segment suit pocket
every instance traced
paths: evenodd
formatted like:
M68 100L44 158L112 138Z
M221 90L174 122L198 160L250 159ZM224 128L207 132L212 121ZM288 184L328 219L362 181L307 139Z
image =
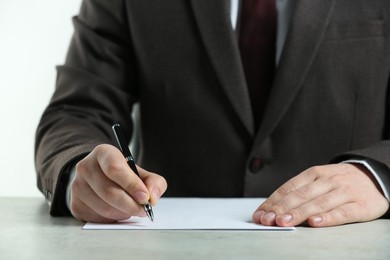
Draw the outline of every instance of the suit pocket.
M372 21L366 21L351 23L344 23L330 24L328 28L325 36L325 40L330 41L337 40L352 39L350 40L357 39L355 40L362 39L384 37L384 20L374 20Z

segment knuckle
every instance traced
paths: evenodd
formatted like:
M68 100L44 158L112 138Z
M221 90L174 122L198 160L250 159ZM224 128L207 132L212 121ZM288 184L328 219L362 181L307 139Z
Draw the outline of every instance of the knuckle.
M89 166L86 160L87 159L82 159L84 160L80 160L76 165L76 169L75 167L77 173L80 174L84 174L88 172L89 170Z
M350 215L349 211L348 211L343 208L337 208L337 213L341 218L341 219L345 220L350 219Z
M106 168L109 174L118 174L123 168L123 166L119 163L115 161L113 161L107 164L107 168Z
M260 205L258 209L261 209L267 211L272 208L273 204L271 202L267 201L264 202Z
M271 211L275 212L277 214L282 214L288 211L289 209L288 205L285 203L281 202L277 204L272 207Z
M306 209L304 207L300 207L296 209L295 209L290 212L294 217L295 218L299 218L306 217L307 213Z
M310 170L304 172L303 174L305 175L306 179L312 179L312 180L316 179L317 173L317 171L312 169L308 169Z
M80 178L74 178L74 179L71 184L71 193L73 194L78 192L82 190L83 185L84 187L82 180L81 182Z
M108 146L107 144L101 144L97 145L94 149L94 152L98 154L105 152L107 150Z
M145 176L143 180L147 187L153 187L158 188L161 192L165 192L168 186L168 184L166 180L162 175L152 172L148 172L144 170L147 174L143 175Z
M112 206L106 205L102 210L103 217L112 221L116 221L117 220L130 218L131 216L135 216L134 211L123 212L118 210Z
M72 200L70 206L70 210L72 214L76 219L83 220L83 208L81 204L79 203L74 202L74 200Z
M124 188L127 192L132 193L132 192L137 190L140 189L140 182L142 181L134 181L136 180L128 182Z
M317 173L322 172L322 170L323 166L321 166L315 165L317 166L313 166L309 168L309 172L313 173Z
M284 197L285 196L292 192L295 188L296 187L292 184L290 183L286 183L280 187L277 191L279 195Z
M158 186L162 187L164 192L165 192L166 188L167 190L168 184L165 178L161 176L159 176L159 183L160 185Z
M308 190L306 187L301 187L303 188L298 189L294 192L296 197L302 201L307 201L309 197Z
M316 204L318 208L323 212L328 210L329 206L329 198L328 200L327 196L322 196L315 199L315 206Z
M111 202L117 201L119 200L119 196L115 189L113 188L106 188L108 189L104 189L103 192L102 197L103 195L104 200L110 203Z
M318 166L313 166L309 168L309 169L304 172L308 178L312 179L316 179L319 174L320 176L321 172L322 174L323 168L324 167L316 165Z
M355 220L351 218L351 214L345 209L340 207L338 208L336 208L329 213L325 215L323 223L320 225L325 226L330 226L341 225L350 222L354 221Z
M113 220L116 219L117 211L116 209L107 204L103 206L102 205L101 212L102 216L105 218Z
M121 175L125 169L122 163L117 161L112 161L107 164L105 168L105 173L110 179L114 180L121 179Z

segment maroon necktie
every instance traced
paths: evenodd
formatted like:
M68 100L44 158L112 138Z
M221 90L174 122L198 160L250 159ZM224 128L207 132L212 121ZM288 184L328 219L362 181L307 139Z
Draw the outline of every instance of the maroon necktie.
M276 30L277 25L276 0L242 0L241 8L240 35L239 43L242 61L248 87L256 128L258 127L263 115L269 92L273 82L275 71Z

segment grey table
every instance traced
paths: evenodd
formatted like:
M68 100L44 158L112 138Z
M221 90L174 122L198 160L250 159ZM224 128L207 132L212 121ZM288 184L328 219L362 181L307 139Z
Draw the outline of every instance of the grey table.
M211 259L386 259L390 259L390 220L377 220L372 222L317 229L305 227L298 227L296 231L144 231L116 230L82 230L83 224L69 217L54 218L49 216L48 208L43 199L37 198L2 198L0 200L0 259L97 259L194 259L200 260Z

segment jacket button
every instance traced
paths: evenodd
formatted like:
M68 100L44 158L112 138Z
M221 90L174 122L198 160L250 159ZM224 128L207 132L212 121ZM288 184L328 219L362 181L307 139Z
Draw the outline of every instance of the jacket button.
M249 165L249 169L252 173L256 173L260 171L262 168L264 164L263 165L263 161L261 157L257 156L253 157L250 161Z

